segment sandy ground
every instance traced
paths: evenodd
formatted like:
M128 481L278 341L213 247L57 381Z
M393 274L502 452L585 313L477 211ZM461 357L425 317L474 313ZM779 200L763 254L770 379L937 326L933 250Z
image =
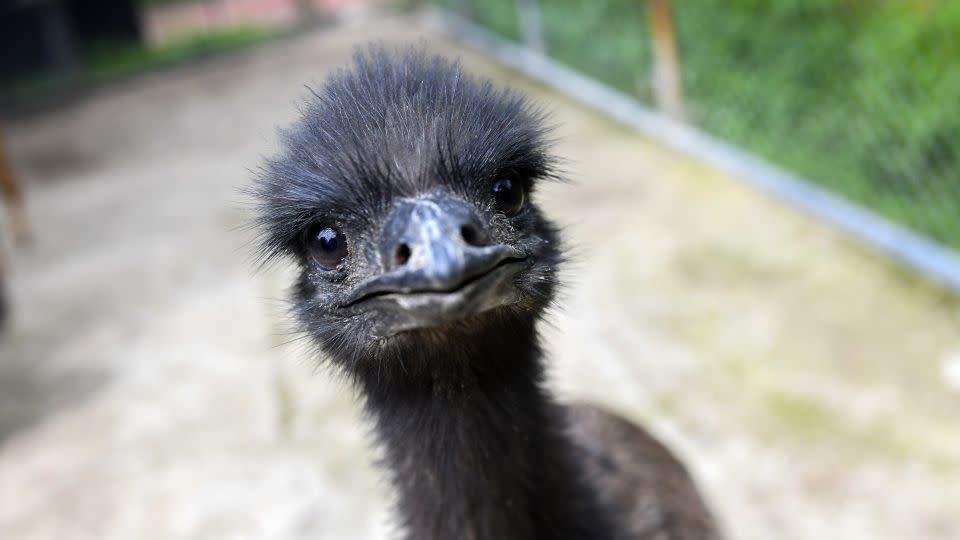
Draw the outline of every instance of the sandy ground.
M434 48L462 57L469 68L526 89L552 108L573 184L546 188L540 201L565 227L574 249L563 310L544 328L554 364L553 383L561 396L594 399L648 425L688 461L734 539L960 539L960 391L948 376L960 363L960 303L884 262L828 228L460 48L431 26L412 20L387 19L317 32L255 50L118 83L70 104L7 124L11 152L27 180L36 244L14 256L10 285L17 313L0 345L0 536L5 540L300 538L367 539L390 537L388 493L371 464L374 458L351 391L325 375L285 330L283 292L288 270L251 271L238 193L262 155L274 149L273 129L294 117L303 86L344 62L355 44L373 39L407 43L426 36Z

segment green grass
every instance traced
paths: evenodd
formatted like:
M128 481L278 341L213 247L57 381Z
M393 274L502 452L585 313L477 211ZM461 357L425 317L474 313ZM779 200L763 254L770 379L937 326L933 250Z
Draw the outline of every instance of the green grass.
M912 3L887 0L860 3L843 0L702 0L672 3L680 50L685 99L691 123L946 245L960 249L960 69L960 3L946 0ZM625 0L549 0L540 2L549 54L559 61L652 105L650 48L644 2ZM473 2L476 21L514 41L519 35L514 1Z
M239 27L224 30L184 37L157 48L152 48L137 44L105 44L91 48L87 58L88 72L91 77L98 80L114 78L181 62L185 60L225 51L239 49L263 42L272 35L269 31L253 27Z
M0 98L23 99L57 91L78 81L97 82L112 80L214 54L249 47L263 42L274 36L275 32L253 27L237 27L207 33L183 36L157 48L134 42L92 44L86 47L83 54L83 67L75 79L65 80L61 77L45 75L31 77L17 81L5 88L0 88Z

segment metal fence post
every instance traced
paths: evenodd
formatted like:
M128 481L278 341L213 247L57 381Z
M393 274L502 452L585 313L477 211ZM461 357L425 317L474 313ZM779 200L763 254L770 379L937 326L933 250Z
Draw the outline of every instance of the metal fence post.
M473 18L473 4L472 0L455 0L454 6L459 15L463 17L468 20Z
M312 0L296 0L298 24L305 27L312 25L316 20L318 15Z
M517 9L519 22L525 43L531 48L542 54L546 51L546 45L543 32L541 13L538 0L516 0L515 4Z

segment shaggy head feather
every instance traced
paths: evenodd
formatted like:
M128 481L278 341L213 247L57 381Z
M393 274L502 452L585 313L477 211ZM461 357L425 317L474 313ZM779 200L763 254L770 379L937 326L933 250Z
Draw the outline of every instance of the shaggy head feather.
M300 325L333 360L355 375L375 374L379 378L426 375L436 379L438 369L446 369L455 380L483 368L457 364L458 350L481 335L497 341L520 331L532 332L532 325L552 299L556 267L562 256L555 229L531 203L511 217L496 212L490 186L498 179L508 177L521 182L529 197L540 180L556 178L555 162L548 150L548 134L542 114L520 95L466 75L458 64L414 50L393 54L378 46L355 54L352 66L335 72L305 103L300 120L281 134L282 150L263 165L252 190L256 212L254 224L260 234L260 253L264 260L290 255L302 270L294 290L294 311ZM527 255L527 264L514 281L521 301L464 320L384 338L374 335L376 312L348 313L339 308L349 293L361 280L384 270L386 264L376 247L385 219L395 200L439 192L470 202L494 242L512 246ZM304 233L319 224L335 227L347 237L348 252L342 265L331 271L319 267L308 256ZM453 360L443 367L428 364L428 354L442 351Z

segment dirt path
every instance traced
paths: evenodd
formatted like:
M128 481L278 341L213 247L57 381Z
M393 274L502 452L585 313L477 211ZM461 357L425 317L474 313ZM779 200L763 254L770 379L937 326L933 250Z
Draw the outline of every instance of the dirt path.
M9 125L11 151L27 178L38 243L14 259L11 288L19 312L0 347L0 539L383 538L390 535L386 490L377 478L351 392L325 378L286 332L283 321L283 268L255 275L246 260L237 191L261 156L273 150L273 128L291 119L304 85L345 61L355 43L373 39L405 43L427 36L435 47L462 56L470 68L531 91L553 108L573 185L552 186L541 195L548 212L563 223L576 250L564 306L545 330L555 360L554 383L564 397L593 398L648 424L688 459L735 539L960 539L960 389L951 390L942 371L960 356L960 304L793 211L591 113L451 43L429 25L391 19L316 34L116 85L69 106Z

